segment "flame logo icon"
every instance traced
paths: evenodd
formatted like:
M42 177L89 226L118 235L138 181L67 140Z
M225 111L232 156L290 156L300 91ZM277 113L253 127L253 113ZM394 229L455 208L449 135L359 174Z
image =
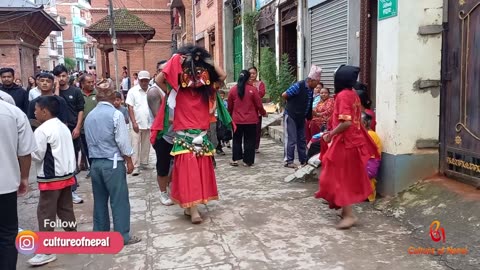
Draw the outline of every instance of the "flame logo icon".
M437 220L436 220L432 222L430 226L430 235L431 239L435 242L440 242L438 241L443 240L443 243L445 243L446 239L445 229L444 228L440 226L440 222Z

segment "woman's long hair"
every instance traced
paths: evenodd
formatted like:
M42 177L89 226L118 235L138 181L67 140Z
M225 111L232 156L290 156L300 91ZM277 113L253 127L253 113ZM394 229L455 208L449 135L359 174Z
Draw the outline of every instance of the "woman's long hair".
M250 74L248 70L242 70L240 74L239 78L237 82L237 92L240 99L243 99L245 92L246 85L249 80L250 76Z
M27 87L27 91L28 91L37 86L36 83L35 77L31 76L30 76L27 81L28 85ZM30 83L30 79L33 79L33 83Z

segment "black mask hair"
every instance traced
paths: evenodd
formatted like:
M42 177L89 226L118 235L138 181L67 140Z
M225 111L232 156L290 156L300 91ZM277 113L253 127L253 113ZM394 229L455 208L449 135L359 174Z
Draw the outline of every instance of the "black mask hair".
M334 75L334 80L335 94L337 94L343 90L346 89L352 89L356 83L357 81L358 76L360 72L360 68L358 67L353 66L341 65L337 70Z
M187 56L187 59L184 61L183 66L185 68L190 68L194 73L197 67L201 67L208 70L210 78L211 85L207 86L203 86L198 88L194 88L194 91L201 93L202 97L205 102L209 102L210 97L215 93L213 90L213 83L219 81L219 75L215 70L214 66L208 63L208 60L210 60L211 56L204 48L197 46L192 45L188 45L180 48L176 53Z

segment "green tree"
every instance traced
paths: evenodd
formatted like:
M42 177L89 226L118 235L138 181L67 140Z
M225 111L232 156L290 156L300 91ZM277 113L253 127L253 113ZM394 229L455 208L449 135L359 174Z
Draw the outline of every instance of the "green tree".
M66 57L64 58L65 66L66 67L68 71L70 71L74 70L76 65L75 60L74 60L71 58Z
M273 102L279 104L282 108L284 105L284 101L281 96L284 91L295 81L295 77L292 75L293 69L290 65L288 59L288 54L282 54L281 59L280 69L277 75L275 56L273 52L270 48L261 48L260 58L260 67L259 67L261 79L265 83L267 91L270 97Z
M250 51L248 56L248 60L250 64L254 67L257 59L257 47L258 43L257 34L256 28L260 13L261 12L255 11L251 11L253 12L248 12L244 14L243 19L244 28L246 39L246 43Z

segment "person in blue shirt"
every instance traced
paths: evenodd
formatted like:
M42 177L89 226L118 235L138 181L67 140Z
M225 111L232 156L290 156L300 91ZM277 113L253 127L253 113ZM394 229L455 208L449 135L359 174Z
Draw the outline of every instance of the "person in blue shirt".
M322 68L312 65L309 75L306 80L303 80L295 83L281 95L286 101L286 105L284 119L284 139L285 149L284 166L290 168L298 168L294 163L295 153L295 147L297 148L299 161L301 165L305 165L307 162L307 156L305 126L306 120L312 119L313 90L320 82Z

